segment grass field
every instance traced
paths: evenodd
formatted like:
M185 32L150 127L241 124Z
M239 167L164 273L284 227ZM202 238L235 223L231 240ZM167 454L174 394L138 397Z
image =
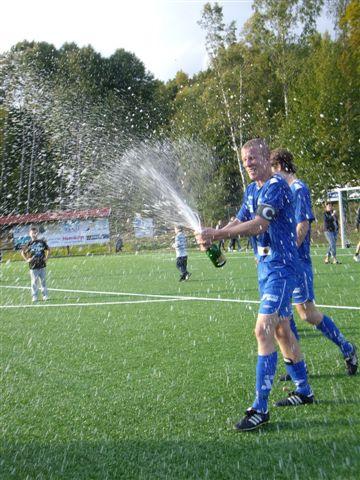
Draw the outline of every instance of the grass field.
M49 302L33 306L30 301L29 276L26 265L19 261L0 265L1 407L1 446L0 479L282 479L360 479L360 376L347 377L339 350L306 324L298 324L317 404L303 407L270 410L271 422L261 430L242 434L234 432L233 426L253 400L256 357L256 343L253 332L258 300L255 264L250 254L228 254L228 264L222 269L215 269L203 253L191 252L189 260L190 282L179 283L173 254L160 253L131 255L60 258L50 260L48 266ZM359 303L360 267L345 250L340 265L323 265L321 249L314 252L317 301L325 312L334 318L344 334L360 346ZM276 382L271 395L272 401L284 397L283 384ZM281 361L278 372L284 372Z

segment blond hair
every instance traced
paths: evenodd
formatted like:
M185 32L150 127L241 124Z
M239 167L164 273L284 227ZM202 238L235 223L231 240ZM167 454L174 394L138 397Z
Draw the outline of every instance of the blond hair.
M271 157L270 156L270 150L268 145L265 139L261 138L253 138L255 139L251 139L244 144L240 150L244 150L249 149L254 147L258 148L263 152L263 156L267 158Z

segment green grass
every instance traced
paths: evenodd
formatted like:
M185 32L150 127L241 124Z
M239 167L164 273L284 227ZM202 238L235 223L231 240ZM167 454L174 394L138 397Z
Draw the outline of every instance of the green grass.
M138 301L152 298L71 292L51 291L51 299L46 307L0 309L1 367L1 432L0 479L7 479L306 479L357 479L360 471L360 401L359 376L347 378L339 350L306 324L297 323L318 404L292 409L271 409L271 422L261 430L244 434L234 433L233 426L253 400L256 344L253 334L257 305L189 300L90 306L60 306L71 303ZM229 253L227 266L217 271L203 253L190 252L189 266L193 275L188 283L179 283L173 255L163 253L50 259L48 269L49 288L81 290L257 300L256 271L251 255ZM360 266L349 256L340 257L343 265L323 265L321 256L315 256L317 302L321 304L359 306ZM359 311L324 308L334 318L344 334L360 346ZM29 286L29 276L23 262L1 264L0 286ZM0 288L1 305L30 305L29 290ZM275 383L271 397L274 401L284 396L283 385Z

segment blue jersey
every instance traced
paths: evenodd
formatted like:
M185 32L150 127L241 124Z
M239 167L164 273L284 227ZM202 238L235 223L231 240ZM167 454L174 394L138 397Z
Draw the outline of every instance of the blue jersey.
M242 206L237 214L237 218L242 222L246 222L255 218L257 209L259 205L269 205L273 207L275 211L275 216L270 222L268 230L264 233L251 237L251 240L255 255L260 265L263 264L268 266L268 271L273 270L281 271L285 270L291 273L299 273L299 259L296 244L296 228L295 215L293 201L293 195L290 188L281 175L275 174L266 181L264 185L260 187L254 182L249 185L245 192Z
M308 263L311 263L310 251L311 233L311 224L315 219L312 209L310 193L308 186L305 183L298 179L296 179L291 185L290 187L294 197L295 219L297 224L307 220L309 222L310 226L309 230L302 244L298 249L300 259Z

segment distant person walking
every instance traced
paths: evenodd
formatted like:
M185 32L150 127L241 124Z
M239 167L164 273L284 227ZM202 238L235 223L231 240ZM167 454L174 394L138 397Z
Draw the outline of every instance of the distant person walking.
M223 249L225 249L225 241L226 240L222 239L218 242L218 246L220 250ZM215 228L217 229L215 230L218 230L222 228L222 224L223 225L221 220L219 220Z
M188 256L187 255L187 241L186 236L181 226L175 226L175 239L173 244L173 248L175 248L176 254L176 267L180 272L180 276L179 281L184 281L189 279L192 274L188 272L187 267Z
M360 262L360 241L359 241L356 248L354 258L353 256L354 261L359 262ZM357 211L356 224L356 230L359 234L360 230L360 206Z
M50 250L45 240L37 238L39 232L36 227L30 227L29 234L31 239L23 248L21 253L23 258L29 265L30 270L31 286L32 301L37 302L38 298L39 284L42 292L42 297L44 301L48 300L48 294L46 284L46 263Z
M357 211L356 218L356 230L359 234L360 228L360 206Z
M234 236L236 237L231 238L229 242L228 249L229 252L234 252L236 248L239 253L241 250L241 245L240 240L238 236ZM236 218L234 215L232 218L231 216L230 223L232 223L235 219Z
M324 230L325 236L329 244L328 250L324 260L326 264L330 262L330 258L332 257L332 262L335 264L340 264L336 257L336 243L338 228L338 221L331 202L327 202L325 206L324 217Z
M121 237L119 235L116 240L115 247L115 252L117 253L122 252L123 245L123 241Z
M355 253L353 258L354 260L355 261L359 263L360 261L360 241L359 241L356 248Z
M334 219L335 229L335 240L337 241L339 230L339 221L336 210L333 209L332 214Z

